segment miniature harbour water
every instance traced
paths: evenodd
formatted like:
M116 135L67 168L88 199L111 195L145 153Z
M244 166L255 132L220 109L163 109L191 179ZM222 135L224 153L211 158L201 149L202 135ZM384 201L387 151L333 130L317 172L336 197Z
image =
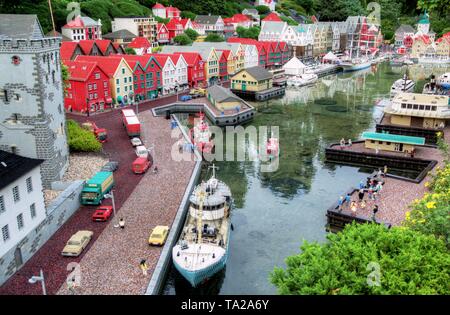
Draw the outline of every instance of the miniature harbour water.
M315 85L287 91L283 98L255 104L258 108L258 113L251 124L255 126L280 126L280 158L278 171L271 173L261 173L258 162L215 162L218 167L217 177L229 185L234 196L234 207L232 215L233 230L231 236L228 261L226 267L207 283L195 289L171 266L162 294L196 295L233 294L276 294L276 288L269 282L269 276L275 266L285 267L284 261L287 256L299 253L302 240L326 242L326 209L352 185L356 185L374 169L360 168L324 163L324 148L331 143L338 142L342 138L358 139L362 132L374 130L376 121L382 113L382 108L374 105L380 98L388 98L391 84L403 75L407 67L392 67L385 63L358 72L335 74L321 78ZM450 70L444 67L426 67L415 65L409 67L410 77L417 82L416 92L421 92L425 80L433 73L437 76ZM205 170L203 178L210 177Z

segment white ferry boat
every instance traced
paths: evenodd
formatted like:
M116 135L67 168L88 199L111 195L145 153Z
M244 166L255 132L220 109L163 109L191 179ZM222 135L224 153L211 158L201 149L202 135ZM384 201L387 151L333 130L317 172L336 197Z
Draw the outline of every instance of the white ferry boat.
M367 59L362 59L358 58L350 61L345 61L340 63L339 65L343 67L344 72L356 71L365 69L371 67L372 62L371 61Z
M288 77L287 81L287 85L289 86L298 87L309 85L316 83L318 79L317 75L313 73L304 73L304 74L293 76Z
M399 92L413 92L415 87L415 82L412 80L408 79L407 75L405 74L402 79L399 79L395 81L391 87L391 89L390 93L391 99L395 97Z
M232 200L230 188L223 182L215 178L215 165L212 166L213 172L212 176L208 181L196 186L190 197L190 205L186 220L177 245L172 248L172 255L174 266L187 281L194 287L195 287L209 279L226 265L228 254L231 226L231 204Z

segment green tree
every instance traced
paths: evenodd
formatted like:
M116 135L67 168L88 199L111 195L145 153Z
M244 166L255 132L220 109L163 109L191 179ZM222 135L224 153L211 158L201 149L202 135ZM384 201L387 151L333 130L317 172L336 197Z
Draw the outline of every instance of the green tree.
M238 37L245 38L247 38L258 39L258 38L260 31L260 27L255 26L255 27L246 28L241 26L238 26L236 30Z
M302 253L286 258L286 270L277 267L271 275L271 280L277 287L280 294L358 294L450 294L450 275L448 271L450 267L450 254L443 241L410 229L395 227L388 229L384 225L372 224L360 224L354 223L349 225L340 233L327 235L328 243L322 244L305 242L301 248ZM374 282L381 285L374 285Z
M183 33L183 34L178 35L174 37L173 41L178 44L183 46L192 44L192 42L191 38L187 35Z
M194 30L189 28L190 29L185 30L184 34L185 33L192 41L194 41L198 38L199 34L198 32Z
M70 151L75 152L96 152L101 151L102 147L101 143L97 140L95 136L92 132L81 127L76 121L72 120L67 120L67 127L68 143Z
M328 20L333 21L343 21L349 16L361 15L365 14L365 10L360 1L361 0L336 0L332 1L320 1L316 2L315 9L318 13L320 20L324 21Z
M61 66L61 75L64 94L65 96L67 93L68 83L70 74L69 73L68 68L65 64L61 62L60 64Z
M154 16L155 20L159 23L166 24L170 22L170 18L163 18L156 16Z
M425 9L429 11L430 12L437 12L444 15L450 14L450 2L447 0L418 0L417 3L417 7L420 9Z
M258 5L260 6L256 6L255 8L258 12L260 15L267 14L271 11L270 10L269 7L262 5Z
M180 15L181 15L182 18L188 18L192 20L195 20L196 16L196 14L190 11L182 11Z
M205 41L206 42L221 42L225 41L225 38L222 36L218 34L214 33L210 33L206 36Z
M129 55L136 55L136 51L132 48L130 47L126 47L125 49L125 53Z

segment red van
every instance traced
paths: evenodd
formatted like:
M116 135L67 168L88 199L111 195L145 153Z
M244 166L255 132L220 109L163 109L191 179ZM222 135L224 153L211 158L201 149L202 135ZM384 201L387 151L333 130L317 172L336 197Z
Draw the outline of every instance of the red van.
M147 158L139 157L132 163L132 169L135 174L142 174L146 172L151 166L151 160L150 162Z

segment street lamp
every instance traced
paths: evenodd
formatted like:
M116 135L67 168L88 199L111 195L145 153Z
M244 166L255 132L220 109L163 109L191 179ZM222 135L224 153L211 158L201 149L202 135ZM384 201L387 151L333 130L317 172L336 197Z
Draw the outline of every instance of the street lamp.
M44 275L42 269L40 271L40 275L38 276L33 276L27 281L31 284L34 284L38 282L41 282L42 287L43 295L47 295L45 283L45 280Z
M112 200L112 204L113 208L114 218L116 217L116 213L115 202L113 190L111 190L110 193L104 195L105 198L111 198ZM119 225L117 224L115 224L114 227L119 227Z

